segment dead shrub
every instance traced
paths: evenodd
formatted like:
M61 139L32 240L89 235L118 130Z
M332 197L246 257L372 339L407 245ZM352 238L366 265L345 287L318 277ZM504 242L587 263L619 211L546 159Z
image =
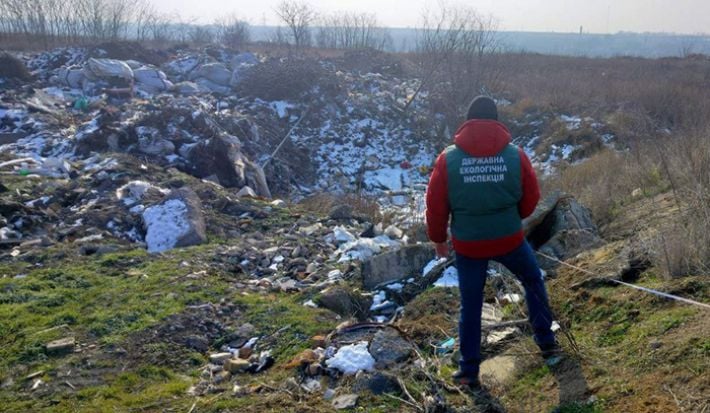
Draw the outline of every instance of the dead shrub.
M619 207L623 206L631 197L633 191L639 187L645 193L651 192L662 184L661 173L657 166L647 162L640 163L630 155L625 153L619 153L609 150L602 150L587 160L577 165L568 165L560 169L557 175L544 181L544 188L558 188L562 191L576 195L583 204L589 207L595 220L601 224L608 222L614 217Z
M710 271L710 128L704 131L692 132L668 139L658 150L663 152L664 160L673 190L682 211L668 227L657 237L653 251L656 265L663 270L666 276L673 277Z
M0 78L5 78L23 80L30 80L32 76L26 66L21 60L7 53L0 53Z
M353 216L358 216L364 218L373 223L382 222L384 218L380 210L380 206L376 198L358 194L343 194L321 193L307 198L298 203L299 207L306 211L321 215L328 215L333 208L342 205L348 205L352 208Z
M704 274L710 271L710 222L701 217L694 211L689 211L686 215L680 218L675 222L662 230L654 239L650 249L652 260L656 268L660 269L667 278L671 278L691 275Z
M290 58L272 59L254 66L247 71L243 80L239 85L239 91L245 95L269 101L280 100L297 100L317 86L320 93L335 93L339 90L336 77L333 73L325 68L316 59Z

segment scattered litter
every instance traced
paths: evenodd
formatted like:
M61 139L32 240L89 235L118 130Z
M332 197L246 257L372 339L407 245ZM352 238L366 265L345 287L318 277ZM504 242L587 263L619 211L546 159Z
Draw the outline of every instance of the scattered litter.
M448 353L452 351L453 351L454 346L456 341L455 338L451 337L439 343L436 347L436 353L440 355Z

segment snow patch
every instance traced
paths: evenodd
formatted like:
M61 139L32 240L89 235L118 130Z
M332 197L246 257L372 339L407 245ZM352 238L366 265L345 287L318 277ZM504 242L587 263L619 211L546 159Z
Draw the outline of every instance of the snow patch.
M423 270L422 275L422 276L426 276L438 265L446 261L448 259L444 258L435 258L428 263Z
M360 343L347 346L341 347L333 357L325 362L328 367L337 369L346 375L353 375L361 371L374 371L375 360L369 352L367 342L360 342Z
M448 267L444 272L441 278L434 283L435 287L459 287L458 270L454 267Z
M147 228L146 241L149 252L154 253L165 251L174 248L180 238L182 238L189 231L190 227L187 217L188 211L187 205L182 201L178 199L169 200L163 204L151 207L146 209L143 214L143 219Z

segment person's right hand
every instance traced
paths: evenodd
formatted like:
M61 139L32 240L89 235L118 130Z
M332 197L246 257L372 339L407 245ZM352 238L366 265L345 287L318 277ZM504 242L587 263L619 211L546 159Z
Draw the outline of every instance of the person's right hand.
M442 242L444 243L435 243L435 249L437 257L442 258L449 258L450 253L449 246L447 242Z

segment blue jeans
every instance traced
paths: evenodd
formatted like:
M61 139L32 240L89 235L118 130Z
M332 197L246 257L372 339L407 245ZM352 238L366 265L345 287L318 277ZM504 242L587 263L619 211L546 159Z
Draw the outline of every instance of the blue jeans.
M535 340L539 347L555 343L554 334L551 330L552 316L548 301L548 297L540 269L531 248L525 240L522 245L506 255L484 259L475 259L456 254L461 300L461 309L459 327L459 335L461 355L460 368L466 374L474 377L478 376L481 359L481 320L484 290L489 260L498 262L510 270L523 283L530 322L533 328Z

